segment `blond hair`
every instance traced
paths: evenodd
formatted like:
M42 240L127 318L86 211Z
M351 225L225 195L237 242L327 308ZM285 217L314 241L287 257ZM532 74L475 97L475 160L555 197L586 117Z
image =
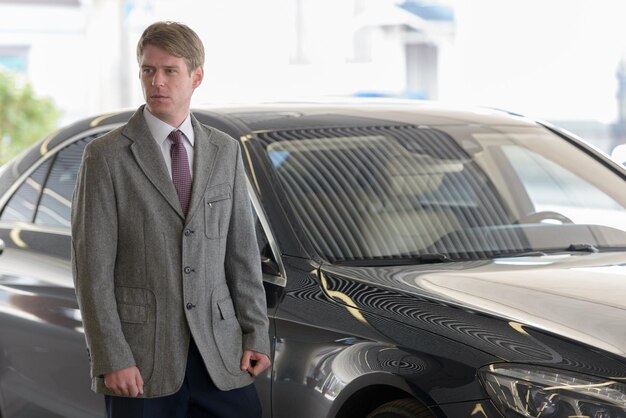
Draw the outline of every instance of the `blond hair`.
M169 54L185 60L190 74L195 69L204 65L205 54L203 44L197 34L190 28L187 25L177 22L166 21L153 23L145 29L138 42L137 47L137 60L140 65L144 50L147 45L152 45L164 50Z

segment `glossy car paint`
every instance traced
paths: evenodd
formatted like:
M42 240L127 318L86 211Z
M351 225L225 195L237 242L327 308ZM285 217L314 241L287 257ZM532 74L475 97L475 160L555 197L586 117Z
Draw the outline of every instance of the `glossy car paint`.
M354 267L326 264L314 251L287 207L254 140L256 132L279 129L391 122L420 125L457 124L527 125L535 123L499 112L468 112L418 105L349 106L272 106L243 108L239 107L196 110L195 115L203 122L222 130L241 140L253 203L272 247L272 260L263 265L271 328L273 367L256 381L266 417L363 417L377 406L394 399L413 397L429 407L435 417L500 417L477 378L477 370L485 365L501 362L545 365L623 381L626 377L624 332L626 281L626 252L534 257L392 267ZM104 417L103 399L89 391L88 359L72 282L69 260L69 229L0 222L0 237L7 246L0 258L0 412L3 418L30 417ZM90 133L106 132L127 120L132 112L121 112L74 124L37 144L0 174L0 206L4 206L17 186L41 161L53 157L63 146ZM602 156L574 138L568 139L603 162Z

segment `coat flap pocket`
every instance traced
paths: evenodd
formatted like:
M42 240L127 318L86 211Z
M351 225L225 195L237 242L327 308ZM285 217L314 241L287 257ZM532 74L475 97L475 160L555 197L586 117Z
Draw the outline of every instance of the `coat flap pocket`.
M147 305L149 300L148 294L149 290L141 288L130 287L122 286L116 286L115 290L115 294L118 304L121 303L135 305Z
M224 183L211 187L206 190L205 197L205 201L209 204L223 200L230 199L231 195L231 190L232 188L230 184L226 183Z
M230 199L231 196L229 191L226 193L214 196L210 196L206 198L207 204L209 204L209 205L219 201Z
M118 313L121 321L128 323L147 323L147 310L145 306L128 304L124 303L118 303Z
M229 297L219 300L217 303L221 319L224 320L230 318L235 317L235 312L233 303L231 298Z

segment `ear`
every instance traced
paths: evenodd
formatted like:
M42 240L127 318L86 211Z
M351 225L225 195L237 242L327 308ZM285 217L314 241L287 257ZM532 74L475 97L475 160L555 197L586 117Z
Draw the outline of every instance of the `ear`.
M199 65L192 73L192 84L193 88L197 88L201 83L203 79L204 74L203 67Z

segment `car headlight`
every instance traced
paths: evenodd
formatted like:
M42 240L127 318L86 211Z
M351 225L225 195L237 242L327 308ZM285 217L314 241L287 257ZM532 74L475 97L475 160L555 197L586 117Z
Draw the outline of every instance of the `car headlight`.
M616 381L560 370L536 366L499 364L489 366L480 370L479 374L486 389L493 402L506 418L530 417L535 418L626 418L626 385Z

